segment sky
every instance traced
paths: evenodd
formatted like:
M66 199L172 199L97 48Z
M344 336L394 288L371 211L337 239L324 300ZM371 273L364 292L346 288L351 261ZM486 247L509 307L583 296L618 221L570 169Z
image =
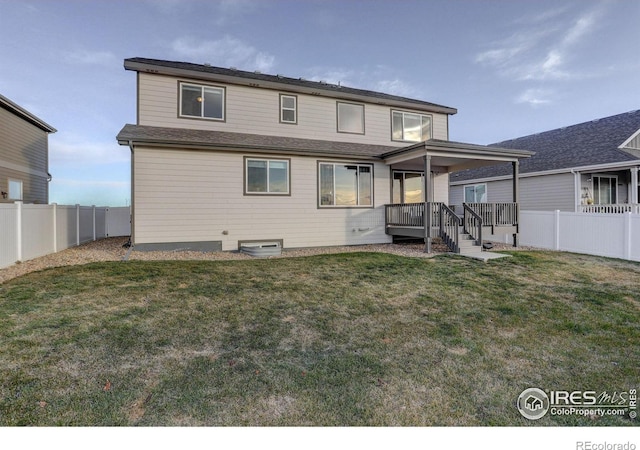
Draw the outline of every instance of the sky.
M459 109L449 122L449 140L479 144L488 144L638 109L640 105L640 0L208 0L0 0L0 93L59 130L49 138L50 203L119 206L130 205L130 149L118 145L115 137L126 123L136 123L136 73L123 69L124 58L141 57L200 63L334 83L419 99Z

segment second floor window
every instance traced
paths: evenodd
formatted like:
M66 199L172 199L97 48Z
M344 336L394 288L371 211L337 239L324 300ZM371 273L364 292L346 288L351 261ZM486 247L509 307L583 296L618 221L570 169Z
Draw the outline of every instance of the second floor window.
M392 140L397 141L419 142L427 140L431 138L431 116L399 111L392 111Z
M297 124L297 97L292 95L280 95L280 121L284 123Z
M362 134L365 134L364 121L364 105L338 102L337 105L337 132Z
M219 120L224 120L224 103L225 92L224 88L180 83L180 116L189 117L195 117Z

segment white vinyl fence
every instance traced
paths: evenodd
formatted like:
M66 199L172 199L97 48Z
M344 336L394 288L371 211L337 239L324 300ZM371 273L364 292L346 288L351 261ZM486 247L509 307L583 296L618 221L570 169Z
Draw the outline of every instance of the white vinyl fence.
M520 211L520 244L528 246L617 258L636 261L640 261L640 215L629 212L614 214L564 212L559 211Z
M53 204L49 205L25 204L18 202L10 204L0 204L0 268L9 266L18 261L24 261L60 251L87 242L108 237L130 236L130 207L120 207L70 206Z

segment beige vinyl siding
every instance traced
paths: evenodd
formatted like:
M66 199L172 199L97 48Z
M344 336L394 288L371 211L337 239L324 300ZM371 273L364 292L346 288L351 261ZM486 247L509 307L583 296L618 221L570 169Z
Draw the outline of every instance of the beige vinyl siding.
M8 192L9 179L18 181L22 181L22 192L23 196L22 201L25 203L37 203L44 204L48 203L48 183L45 177L36 176L25 172L9 169L2 167L2 163L0 163L0 191ZM3 199L0 195L0 203L14 202L14 199Z
M140 148L136 147L134 155L134 172L135 182L134 201L135 215L134 244L179 242L222 241L223 250L235 250L239 240L284 239L284 248L378 243L391 241L384 231L384 204L389 202L389 184L388 167L380 163L374 164L374 208L318 208L317 175L317 158L291 157L291 196L243 196L244 156L251 156L251 152L241 153Z
M48 203L48 184L47 180L48 160L48 136L46 132L4 109L0 107L0 191L8 191L8 178L23 181L23 201L29 203ZM0 202L10 201L0 197Z
M559 210L564 211L574 211L574 175L570 173L528 177L521 177L519 181L520 210L549 211ZM491 203L500 202L513 202L513 184L512 179L495 181L487 181L487 201ZM464 199L464 185L456 185L450 187L450 197L452 204L461 205ZM481 181L468 183L469 185L484 183Z
M365 135L338 133L336 119L337 99L296 93L298 100L298 125L279 123L279 94L288 92L242 86L207 83L172 77L139 73L139 125L179 128L198 129L315 139L371 144L403 146L407 143L392 142L391 137L391 107L373 104L365 104ZM178 81L222 86L226 88L225 105L225 122L219 121L178 117ZM433 116L433 137L439 139L447 139L447 122L448 118L447 114L427 113Z
M436 174L433 179L433 186L434 194L433 198L434 202L442 202L448 205L449 203L449 174L445 172L446 173Z

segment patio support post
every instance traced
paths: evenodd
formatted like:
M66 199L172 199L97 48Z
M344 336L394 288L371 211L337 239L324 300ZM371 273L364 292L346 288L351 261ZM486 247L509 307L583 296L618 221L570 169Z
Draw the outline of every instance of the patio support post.
M520 161L516 160L512 162L513 172L513 201L515 204L516 226L516 233L513 234L513 246L518 248L519 230L519 224L520 222L519 211L519 162Z
M639 204L638 193L638 167L633 167L630 169L631 179L631 186L630 199L629 203L635 204Z
M431 200L432 194L429 188L431 184L431 156L425 153L424 160L424 188L423 186L424 194L424 205L423 220L425 231L425 253L431 253Z

